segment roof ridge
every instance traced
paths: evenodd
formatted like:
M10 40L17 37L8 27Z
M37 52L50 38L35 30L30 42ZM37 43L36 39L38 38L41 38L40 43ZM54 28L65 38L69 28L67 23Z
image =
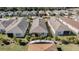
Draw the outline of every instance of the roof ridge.
M29 25L27 24L29 24L26 20L22 20L18 25L23 21L27 23L26 29ZM21 30L20 27L19 26L18 26L20 30L23 32L22 28ZM24 25L23 24L23 26L24 26Z
M44 30L46 27L45 23L42 18L41 21L39 18L39 24ZM43 24L43 22L44 22L44 23ZM45 26L42 26L43 25Z
M9 31L13 28L22 21L21 20L20 18L18 22L18 20L16 20L5 29L7 32Z

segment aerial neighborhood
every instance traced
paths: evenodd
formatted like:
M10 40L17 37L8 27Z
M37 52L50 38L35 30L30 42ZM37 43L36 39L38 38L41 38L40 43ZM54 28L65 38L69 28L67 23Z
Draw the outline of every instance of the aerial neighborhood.
M75 7L71 8L73 7L4 7L0 8L0 45L2 46L14 44L18 46L19 45L26 47L25 46L28 48L24 48L27 51L62 51L66 50L65 44L66 46L66 44L73 45L78 45L79 43L79 8ZM13 50L23 49L22 47L20 47L17 49L14 45L15 49ZM74 49L69 47L69 48L74 50L79 50L78 46L77 49L74 47ZM3 48L2 50L8 50Z

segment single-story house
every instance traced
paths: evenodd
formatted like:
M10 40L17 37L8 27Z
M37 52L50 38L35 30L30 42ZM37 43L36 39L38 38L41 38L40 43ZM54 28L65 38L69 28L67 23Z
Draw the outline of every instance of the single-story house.
M31 34L33 36L47 36L48 35L48 31L45 23L43 19L39 17L35 19L34 19L31 27L30 30L29 34Z
M70 16L71 19L79 22L79 16L77 15L74 15Z
M27 16L28 15L28 11L23 11L21 14L21 16Z
M59 18L60 23L61 22L65 25L69 27L75 34L79 34L79 22L67 17L63 17Z
M27 20L23 18L19 18L17 19L6 28L6 34L11 37L15 36L16 37L24 37L28 28L29 24L29 22L27 22ZM10 22L9 21L9 23L10 23Z
M33 41L29 42L28 47L28 51L57 51L57 48L54 42L53 41L41 40L35 40L37 41Z
M50 30L52 34L52 36L59 36L64 35L68 35L72 32L71 31L67 26L60 22L59 22L57 18L53 17L54 18L51 18L47 21L48 25L50 28Z
M49 16L53 16L55 13L52 12L54 11L46 10L46 14Z
M37 15L37 11L33 11L35 10L31 11L28 11L27 16L36 16Z
M0 19L0 33L4 33L5 31L5 29L1 22L2 22Z
M1 33L5 33L7 31L5 29L12 23L15 21L12 19L1 18L0 21L0 31Z
M9 16L13 16L13 12L12 11L8 11L7 14Z
M4 13L3 11L0 15L1 15L1 18L5 17L6 15L5 11Z
M15 11L13 14L13 16L21 16L22 11Z
M46 15L46 12L42 10L41 9L38 13L38 16L42 16L41 17Z

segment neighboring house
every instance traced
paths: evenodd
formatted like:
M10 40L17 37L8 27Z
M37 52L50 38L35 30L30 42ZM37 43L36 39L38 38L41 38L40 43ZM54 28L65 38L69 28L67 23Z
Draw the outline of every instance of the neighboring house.
M33 35L36 36L47 36L48 32L46 25L43 19L38 17L37 19L33 20L32 26L31 26L29 34L30 33L33 37Z
M0 12L0 18L2 18L2 14Z
M46 12L42 10L41 9L38 13L38 16L42 16L41 17L46 15Z
M48 10L47 9L46 13L48 16L52 16L53 15L52 11Z
M12 36L13 38L13 36L18 37L24 37L28 28L29 24L30 23L26 21L28 20L26 20L22 18L20 19L15 20L15 22L9 25L6 29L6 33L8 36Z
M79 23L79 15L73 15L69 17L73 19L72 20L78 21Z
M2 18L6 16L5 12L2 12L1 15Z
M21 16L22 11L16 11L12 14L15 16Z
M65 35L69 35L71 32L71 30L65 25L60 22L59 22L57 18L53 17L54 18L50 18L48 21L48 25L50 28L50 30L52 34L52 36Z
M79 23L79 16L78 14L75 20L76 21L78 21Z
M37 12L38 11L33 11L35 10L32 11L28 11L27 15L28 13L28 16L36 16Z
M31 11L31 15L34 16L38 15L37 14L37 11L33 11L35 10Z
M7 31L5 30L14 20L7 19L5 18L1 18L0 21L0 31L1 33L5 33Z
M13 12L9 11L7 12L8 16L13 16Z
M26 33L27 29L29 25L29 21L28 23L27 19L23 18L16 18L18 19L13 19L0 21L0 31L1 33L5 33L10 37L14 37L12 36L19 37L24 37Z
M28 51L57 51L57 48L53 41L43 40L38 40L34 41L31 41L28 45Z
M58 20L61 22L65 25L69 27L75 34L79 34L79 22L78 21L74 21L73 19L66 17L62 17Z
M21 16L27 16L28 15L28 11L23 11L21 14Z
M58 15L59 15L59 11L57 10L55 10L51 13Z
M18 14L16 10L14 13L13 11L13 16L17 16Z
M4 33L5 31L5 29L1 22L2 22L0 19L0 33Z

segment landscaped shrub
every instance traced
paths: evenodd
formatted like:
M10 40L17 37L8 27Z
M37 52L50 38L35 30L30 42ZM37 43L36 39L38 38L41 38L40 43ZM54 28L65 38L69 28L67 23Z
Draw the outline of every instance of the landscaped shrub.
M74 44L79 44L79 40L77 38L74 40Z
M36 40L36 38L34 37L32 37L28 40L31 41Z
M24 46L29 42L27 42L24 40L19 40L19 44L22 46Z
M57 41L60 41L60 38L59 37L55 37L56 42Z
M18 38L15 37L14 40L15 44L17 44L18 45L20 40L22 39Z
M3 40L2 42L7 45L9 45L11 43L7 40Z
M24 42L20 42L18 43L22 46L24 46L28 43Z
M65 44L69 44L69 41L65 40L62 40L62 43Z
M26 40L29 42L31 37L30 36L26 36Z
M67 39L72 40L76 39L74 38L76 37L70 37Z
M0 32L0 40L3 40L4 38L2 34Z
M31 36L30 41L37 40L42 40L46 38L44 37L32 37Z
M57 47L58 52L59 51L62 51L61 47Z
M1 46L4 46L4 43L2 43Z
M79 44L79 41L77 41L77 44Z
M51 37L47 37L47 40L51 40Z
M71 43L76 43L77 41L75 37L70 37L66 39Z

